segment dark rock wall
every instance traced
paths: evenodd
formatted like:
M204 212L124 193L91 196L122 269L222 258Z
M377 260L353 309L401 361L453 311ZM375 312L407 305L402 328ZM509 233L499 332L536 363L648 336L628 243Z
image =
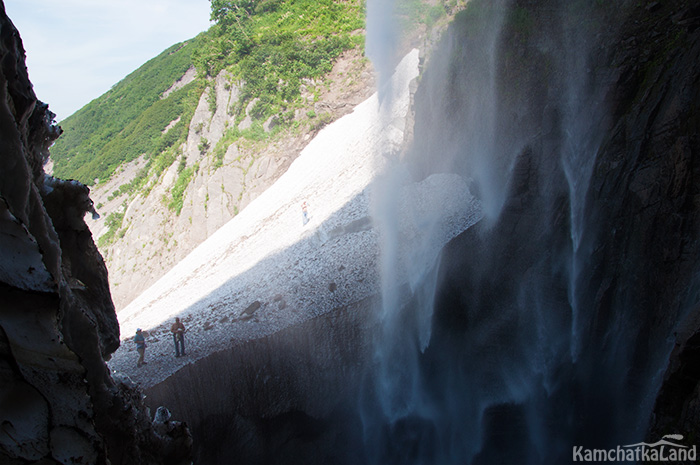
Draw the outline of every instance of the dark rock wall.
M176 417L185 420L192 430L195 462L199 465L234 463L257 464L348 464L363 463L361 422L357 415L359 389L371 358L371 348L364 342L373 332L374 320L372 310L377 304L376 299L366 299L260 339L237 343L228 350L216 353L183 368L161 383L146 390L146 402L153 407L162 404L168 405Z
M0 426L0 462L5 463L186 463L191 441L185 425L169 421L154 428L140 392L126 380L114 381L104 361L119 346L119 328L109 291L106 268L83 218L86 212L93 211L88 188L76 182L59 180L46 175L43 170L50 144L61 134L47 105L38 101L29 82L21 40L2 7L0 18L0 252Z
M683 434L690 443L697 437L698 400L697 345L699 226L700 17L697 6L690 1L617 3L613 11L605 3L516 1L508 3L492 77L495 81L494 165L510 174L490 185L477 176L474 185L485 196L495 183L505 190L499 216L464 233L447 246L441 272L444 281L438 292L432 342L423 361L432 398L453 398L448 408L438 402L438 422L454 422L465 436L478 437L478 445L464 447L464 455L480 463L560 463L571 460L572 445L603 448L638 441L648 435L652 443L665 434ZM416 115L414 172L419 178L436 169L455 170L468 176L477 163L470 159L469 128L459 129L479 95L459 82L462 76L479 82L471 51L486 43L478 29L466 27L474 17L463 16L447 40L453 54L434 70L428 68L416 99ZM418 158L440 144L457 157Z
M690 370L691 358L674 353L669 361L669 349L681 345L691 348L700 328L696 322L700 300L700 241L700 9L692 2L647 3L627 23L612 63L620 68L613 97L614 125L600 154L592 180L589 195L591 221L599 227L591 233L593 245L588 283L581 292L588 297L584 304L596 309L596 318L590 325L590 331L601 334L601 328L614 324L622 306L629 308L624 325L634 329L628 332L630 389L639 382L663 381L650 421L649 439L654 441L666 434L682 434L690 441L698 438L698 423L691 424L684 409L665 405L664 399L671 395L682 404L697 403L699 376L685 380L696 386L695 391L683 389L673 392L670 372L659 380L655 369L681 365L683 370ZM609 337L592 339L598 345L610 344ZM657 395L658 383L649 394Z

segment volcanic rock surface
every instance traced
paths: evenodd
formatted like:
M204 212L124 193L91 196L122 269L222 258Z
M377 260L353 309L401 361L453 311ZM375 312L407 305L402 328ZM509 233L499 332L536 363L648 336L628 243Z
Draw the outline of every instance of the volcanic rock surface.
M104 360L119 346L119 329L107 282L107 270L82 216L93 209L88 188L80 183L56 179L44 173L43 166L48 157L48 148L61 132L46 104L37 100L28 77L21 38L0 4L0 191L0 382L0 462L8 464L101 463L190 463L191 436L185 425L171 419L153 423L140 391L131 382L112 378Z

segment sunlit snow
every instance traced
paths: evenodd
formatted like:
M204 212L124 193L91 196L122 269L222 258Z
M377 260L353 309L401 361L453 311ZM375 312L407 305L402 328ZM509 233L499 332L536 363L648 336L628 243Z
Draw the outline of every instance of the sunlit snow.
M381 102L376 94L355 108L353 112L324 128L309 144L280 179L152 286L118 314L123 344L109 363L112 369L128 374L145 385L157 383L182 366L238 341L258 338L377 293L381 288L379 272L379 231L371 219L374 183L392 162L401 146L410 103L409 83L418 76L419 54L414 49L401 61ZM443 232L438 232L433 254L448 240L479 219L479 209L461 176L444 174L415 183L407 180L401 191L406 202L399 210L429 208L423 198L439 204ZM169 327L178 315L187 327L186 342L187 357L176 359ZM136 369L136 353L132 338L137 327L147 331L146 367ZM421 225L412 223L409 218L427 215L406 215L401 227L407 239L419 237ZM308 201L309 222L304 224L301 205ZM396 279L405 279L399 271Z

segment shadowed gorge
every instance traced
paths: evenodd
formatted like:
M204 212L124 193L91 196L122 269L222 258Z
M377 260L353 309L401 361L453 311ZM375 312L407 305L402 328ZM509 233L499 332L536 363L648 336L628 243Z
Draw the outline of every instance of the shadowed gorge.
M118 316L125 338L140 326L151 332L148 367L135 369L133 341L120 338L103 261L82 218L92 207L88 188L78 182L58 180L42 173L50 143L60 135L49 111L31 92L17 33L5 17L2 26L0 202L0 372L0 457L11 463L68 463L82 461L95 463L187 463L191 455L195 464L557 464L583 460L589 450L615 451L618 463L642 463L627 453L665 441L666 450L696 452L700 435L700 133L700 9L692 0L642 1L471 0L437 31L402 44L392 10L400 0L367 4L367 52L380 74L378 92L319 131L271 186ZM188 358L172 358L170 326L175 315L187 324ZM308 197L310 220L298 208ZM696 463L691 454L677 463ZM126 374L143 387L145 398Z
M36 99L27 75L24 52L18 32L6 16L3 6L0 16L0 121L1 133L0 181L1 249L0 282L0 460L4 463L188 463L192 439L183 423L171 421L152 422L139 390L130 382L112 378L104 360L119 347L119 329L107 282L107 270L83 218L86 211L94 211L87 187L75 181L65 181L46 175L43 170L50 144L62 133L47 105Z
M571 462L574 447L606 449L647 440L650 444L673 432L691 442L697 433L697 375L687 364L695 357L691 335L697 333L697 260L698 48L698 13L689 2L625 4L473 1L455 20L426 59L414 98L412 141L402 161L388 167L419 181L433 173L452 172L471 179L470 187L482 204L486 218L451 241L438 258L418 258L403 288L386 288L365 312L335 311L363 325L350 344L334 331L335 343L361 355L359 371L338 354L321 379L304 375L328 343L290 344L302 354L292 369L274 370L275 349L255 351L270 358L254 376L272 376L297 395L280 411L280 403L252 414L247 400L200 418L207 432L215 424L250 422L246 440L223 441L233 457L252 438L266 445L259 462L284 463L284 448L301 453L305 462L322 463L330 456L338 463L559 463ZM167 402L171 380L149 390L158 402ZM252 344L275 345L295 337L284 331ZM246 383L250 373L232 370L230 383ZM402 219L387 216L374 218L378 228ZM388 237L390 247L401 243L402 236ZM318 334L302 325L293 330ZM307 440L318 447L306 452ZM325 432L314 436L314 424ZM383 260L392 258L385 246Z

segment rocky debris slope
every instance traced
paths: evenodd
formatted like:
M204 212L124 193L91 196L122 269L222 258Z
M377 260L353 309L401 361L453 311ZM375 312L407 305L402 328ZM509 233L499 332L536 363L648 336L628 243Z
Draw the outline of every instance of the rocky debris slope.
M410 83L418 74L418 50L412 50L397 67L390 93L381 104L376 94L355 108L353 112L324 128L307 146L282 177L247 208L213 235L155 284L118 314L124 337L131 337L138 326L150 333L149 366L135 370L136 351L131 341L125 341L110 362L111 368L130 375L145 386L153 386L187 364L243 341L253 340L380 293L379 244L382 232L371 218L377 195L373 182L390 167L402 146L410 99ZM431 235L433 260L443 244L480 219L479 207L462 176L442 174L415 184L407 177L403 178L397 211L385 213L402 219L400 229L406 245L426 240L426 235ZM189 356L176 360L169 330L175 316L180 317L188 328L186 339ZM407 282L407 262L398 269L395 286ZM438 213L438 228L429 231L421 221ZM307 201L308 224L304 222L301 204ZM410 250L404 250L405 262L409 260Z
M0 218L0 405L0 462L10 464L130 463L134 464L189 463L191 438L184 424L169 420L152 423L141 393L129 380L112 378L104 360L119 347L119 329L107 282L107 270L82 216L93 209L88 188L80 183L52 178L44 173L43 166L48 157L48 147L61 134L47 105L37 100L28 78L23 47L19 35L2 7L0 14Z

